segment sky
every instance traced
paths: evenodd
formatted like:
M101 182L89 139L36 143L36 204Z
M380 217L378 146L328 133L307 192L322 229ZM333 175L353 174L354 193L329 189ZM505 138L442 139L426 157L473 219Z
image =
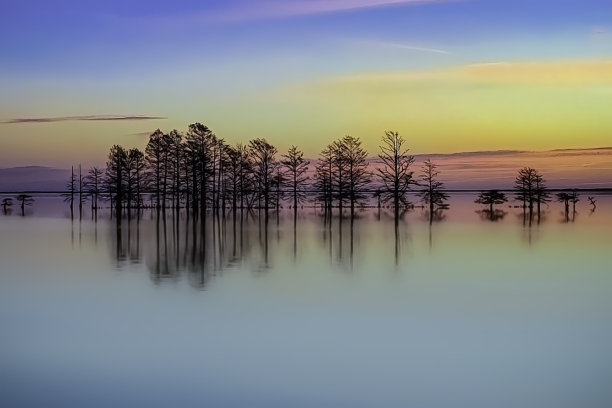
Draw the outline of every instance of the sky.
M360 137L373 155L385 130L395 130L405 136L414 154L491 150L537 150L612 146L612 2L600 0L514 0L457 0L453 1L353 0L96 1L80 0L34 1L3 0L0 28L0 167L39 165L64 167L74 164L101 164L112 144L144 148L148 134L157 128L185 130L189 123L202 122L230 144L262 136L283 150L295 143L312 158L331 141L346 134Z

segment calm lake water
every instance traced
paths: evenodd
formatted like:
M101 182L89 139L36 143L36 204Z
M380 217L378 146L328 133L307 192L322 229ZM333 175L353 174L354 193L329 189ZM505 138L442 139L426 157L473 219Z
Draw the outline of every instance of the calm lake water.
M290 211L264 219L255 215L208 217L205 223L169 212L164 216L147 211L120 222L102 210L95 222L88 211L72 220L67 206L55 197L39 197L22 218L18 208L0 218L0 406L115 407L120 406L297 407L612 407L612 196L599 196L594 213L583 195L575 213L566 218L560 203L552 203L538 219L524 220L522 209L499 206L502 211L494 221L478 211L473 195L453 195L449 209L431 224L420 207L404 215L396 227L392 215L369 208L353 220L334 218L329 226L313 209L305 209L295 221Z

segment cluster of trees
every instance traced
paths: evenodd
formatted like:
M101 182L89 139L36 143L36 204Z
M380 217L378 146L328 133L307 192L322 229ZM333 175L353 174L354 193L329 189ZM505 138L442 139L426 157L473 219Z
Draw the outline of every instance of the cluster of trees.
M21 211L21 215L24 216L25 214L25 207L33 204L34 200L31 195L25 194L20 194L15 197L15 199L19 204ZM0 205L4 214L8 214L10 209L13 205L13 198L9 197L4 197Z
M422 175L418 181L410 168L415 159L408 152L405 139L396 132L385 132L378 157L382 163L372 172L367 159L368 155L359 138L347 135L329 144L321 153L312 170L302 151L293 145L284 155L264 139L259 138L232 146L216 136L206 125L195 123L183 134L175 130L165 134L159 129L151 134L144 152L136 148L126 149L119 145L111 146L105 169L93 167L83 176L79 167L78 177L73 170L64 195L72 210L76 202L82 207L84 200L89 200L93 209L98 208L101 200L109 200L114 209L129 209L147 206L159 208L189 208L195 214L203 214L209 209L224 211L229 208L262 209L279 208L285 199L295 211L310 196L314 197L330 215L332 208L338 208L341 215L346 207L353 215L356 208L374 193L379 196L379 204L386 203L397 210L410 205L406 195L412 187L421 186L421 197L431 211L445 207L446 196L434 163L425 162ZM374 178L379 186L373 190Z
M334 141L322 150L312 169L303 152L293 145L284 155L263 138L254 139L245 144L230 145L201 123L190 124L185 134L175 130L165 133L158 129L150 135L144 152L136 148L126 149L119 145L111 146L105 169L93 167L83 177L79 168L78 177L73 170L64 195L72 210L76 201L82 207L84 200L90 200L92 209L98 209L101 200L109 200L113 209L152 207L160 209L173 208L188 208L194 215L205 214L208 209L224 212L228 209L279 209L284 200L295 211L310 197L320 204L327 217L336 207L340 215L346 208L353 216L356 208L372 197L378 198L378 206L386 205L394 209L397 218L400 210L412 207L408 199L408 192L416 192L429 214L430 221L442 210L448 208L448 196L440 179L437 165L429 160L425 161L417 177L412 169L415 158L409 152L405 139L396 132L386 131L379 146L378 161L373 167L368 161L368 154L359 138L348 135ZM526 167L519 170L515 182L515 198L521 203L525 213L540 215L541 207L552 200L542 174L536 169ZM497 211L493 208L508 201L506 195L497 189L481 192L476 202L488 207L484 212L493 220ZM565 202L566 214L571 201L575 207L577 196L558 195L558 200Z

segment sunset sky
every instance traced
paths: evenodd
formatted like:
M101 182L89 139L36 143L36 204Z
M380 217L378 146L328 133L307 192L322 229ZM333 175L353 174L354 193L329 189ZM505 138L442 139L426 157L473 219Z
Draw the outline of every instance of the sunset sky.
M263 136L283 150L295 143L313 157L331 140L349 134L360 137L373 154L385 129L395 129L408 138L414 154L506 149L535 150L612 146L612 2L608 0L423 1L381 0L333 0L97 1L79 0L35 1L7 0L2 3L0 23L0 167L31 165L68 166L73 163L102 164L112 143L144 148L148 133L157 128L167 131L198 121L206 124L220 137L231 143Z

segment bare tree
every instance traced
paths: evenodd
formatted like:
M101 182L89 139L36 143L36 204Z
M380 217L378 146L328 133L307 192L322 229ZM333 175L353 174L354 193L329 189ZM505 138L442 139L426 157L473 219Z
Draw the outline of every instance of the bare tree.
M565 220L569 222L569 212L570 202L572 205L572 220L574 219L576 212L576 204L579 200L579 196L575 190L570 192L563 192L557 193L557 201L564 203L564 210Z
M383 202L392 202L397 215L400 204L406 206L408 203L406 195L410 188L415 182L413 179L413 172L409 169L414 161L414 156L408 154L409 149L404 147L405 139L396 132L390 131L386 131L382 139L382 143L379 147L381 151L378 156L381 159L383 166L377 169L383 185L379 197Z
M317 197L323 204L324 212L327 217L331 212L333 196L332 193L333 175L334 159L332 146L330 145L320 153L316 166L314 187L317 193Z
M12 198L8 197L4 198L3 197L2 204L3 212L5 215L8 214L9 208L10 207L13 205Z
M172 208L180 208L181 180L181 170L183 155L183 151L184 147L183 142L183 135L175 129L170 132L168 139L170 154L169 166L171 170L172 201Z
M592 196L588 196L587 198L591 206L592 206L591 210L592 214L595 210L597 206L596 204L597 200Z
M71 217L73 215L74 197L77 191L77 179L74 170L74 165L71 168L71 175L66 185L67 192L62 193L65 202L70 202Z
M239 185L240 207L241 209L245 208L245 204L247 204L249 190L253 191L252 163L249 149L246 145L239 143L236 148L239 160Z
M332 196L336 198L340 216L343 214L343 208L345 200L348 200L352 217L354 214L354 209L357 202L364 198L364 193L365 187L370 183L370 174L367 168L368 164L366 160L367 152L362 148L360 139L348 135L335 141L328 147L330 159L331 169L330 185Z
M534 204L537 204L538 215L539 214L541 205L549 201L549 193L545 185L545 180L539 171L530 167L525 167L520 169L515 180L516 199L523 202L523 208L528 208L532 213L534 208Z
M449 205L445 203L449 196L444 191L443 183L438 178L439 173L437 170L437 165L433 163L428 159L423 164L421 173L420 184L423 187L419 194L423 202L429 206L429 220L431 224L438 210L446 209Z
M164 135L159 128L150 135L148 143L145 149L146 161L149 167L150 173L152 178L157 208L161 206L161 193L163 174L162 170L164 163Z
M186 138L187 149L190 153L192 165L192 181L194 214L199 207L202 217L205 215L207 202L207 186L212 165L211 150L215 142L216 137L212 131L206 126L200 123L195 123L190 125Z
M88 170L88 174L84 177L84 184L86 193L90 198L91 202L92 210L97 210L99 207L99 202L98 202L101 192L103 172L99 167L93 167Z
M19 194L16 198L16 199L20 204L21 211L21 215L24 216L25 214L25 206L31 206L34 201L34 200L31 195L23 194Z
M118 145L111 146L108 156L105 181L108 192L113 200L114 197L115 208L119 214L124 201L125 187L127 153L124 148Z
M132 208L134 202L136 208L140 208L141 204L141 196L143 180L143 174L145 166L145 156L138 148L132 148L127 152L126 169L126 183L128 198L127 197L128 208Z
M258 188L260 197L264 199L264 207L267 211L269 207L270 195L278 163L275 158L277 151L275 147L270 144L264 139L255 139L250 141L249 145L250 149L250 155L253 161L253 172Z
M310 161L303 159L304 153L295 146L293 145L283 157L284 158L281 162L286 170L290 189L293 200L293 204L294 212L297 212L298 203L302 201L305 197L303 190L304 183L310 178L306 174Z

